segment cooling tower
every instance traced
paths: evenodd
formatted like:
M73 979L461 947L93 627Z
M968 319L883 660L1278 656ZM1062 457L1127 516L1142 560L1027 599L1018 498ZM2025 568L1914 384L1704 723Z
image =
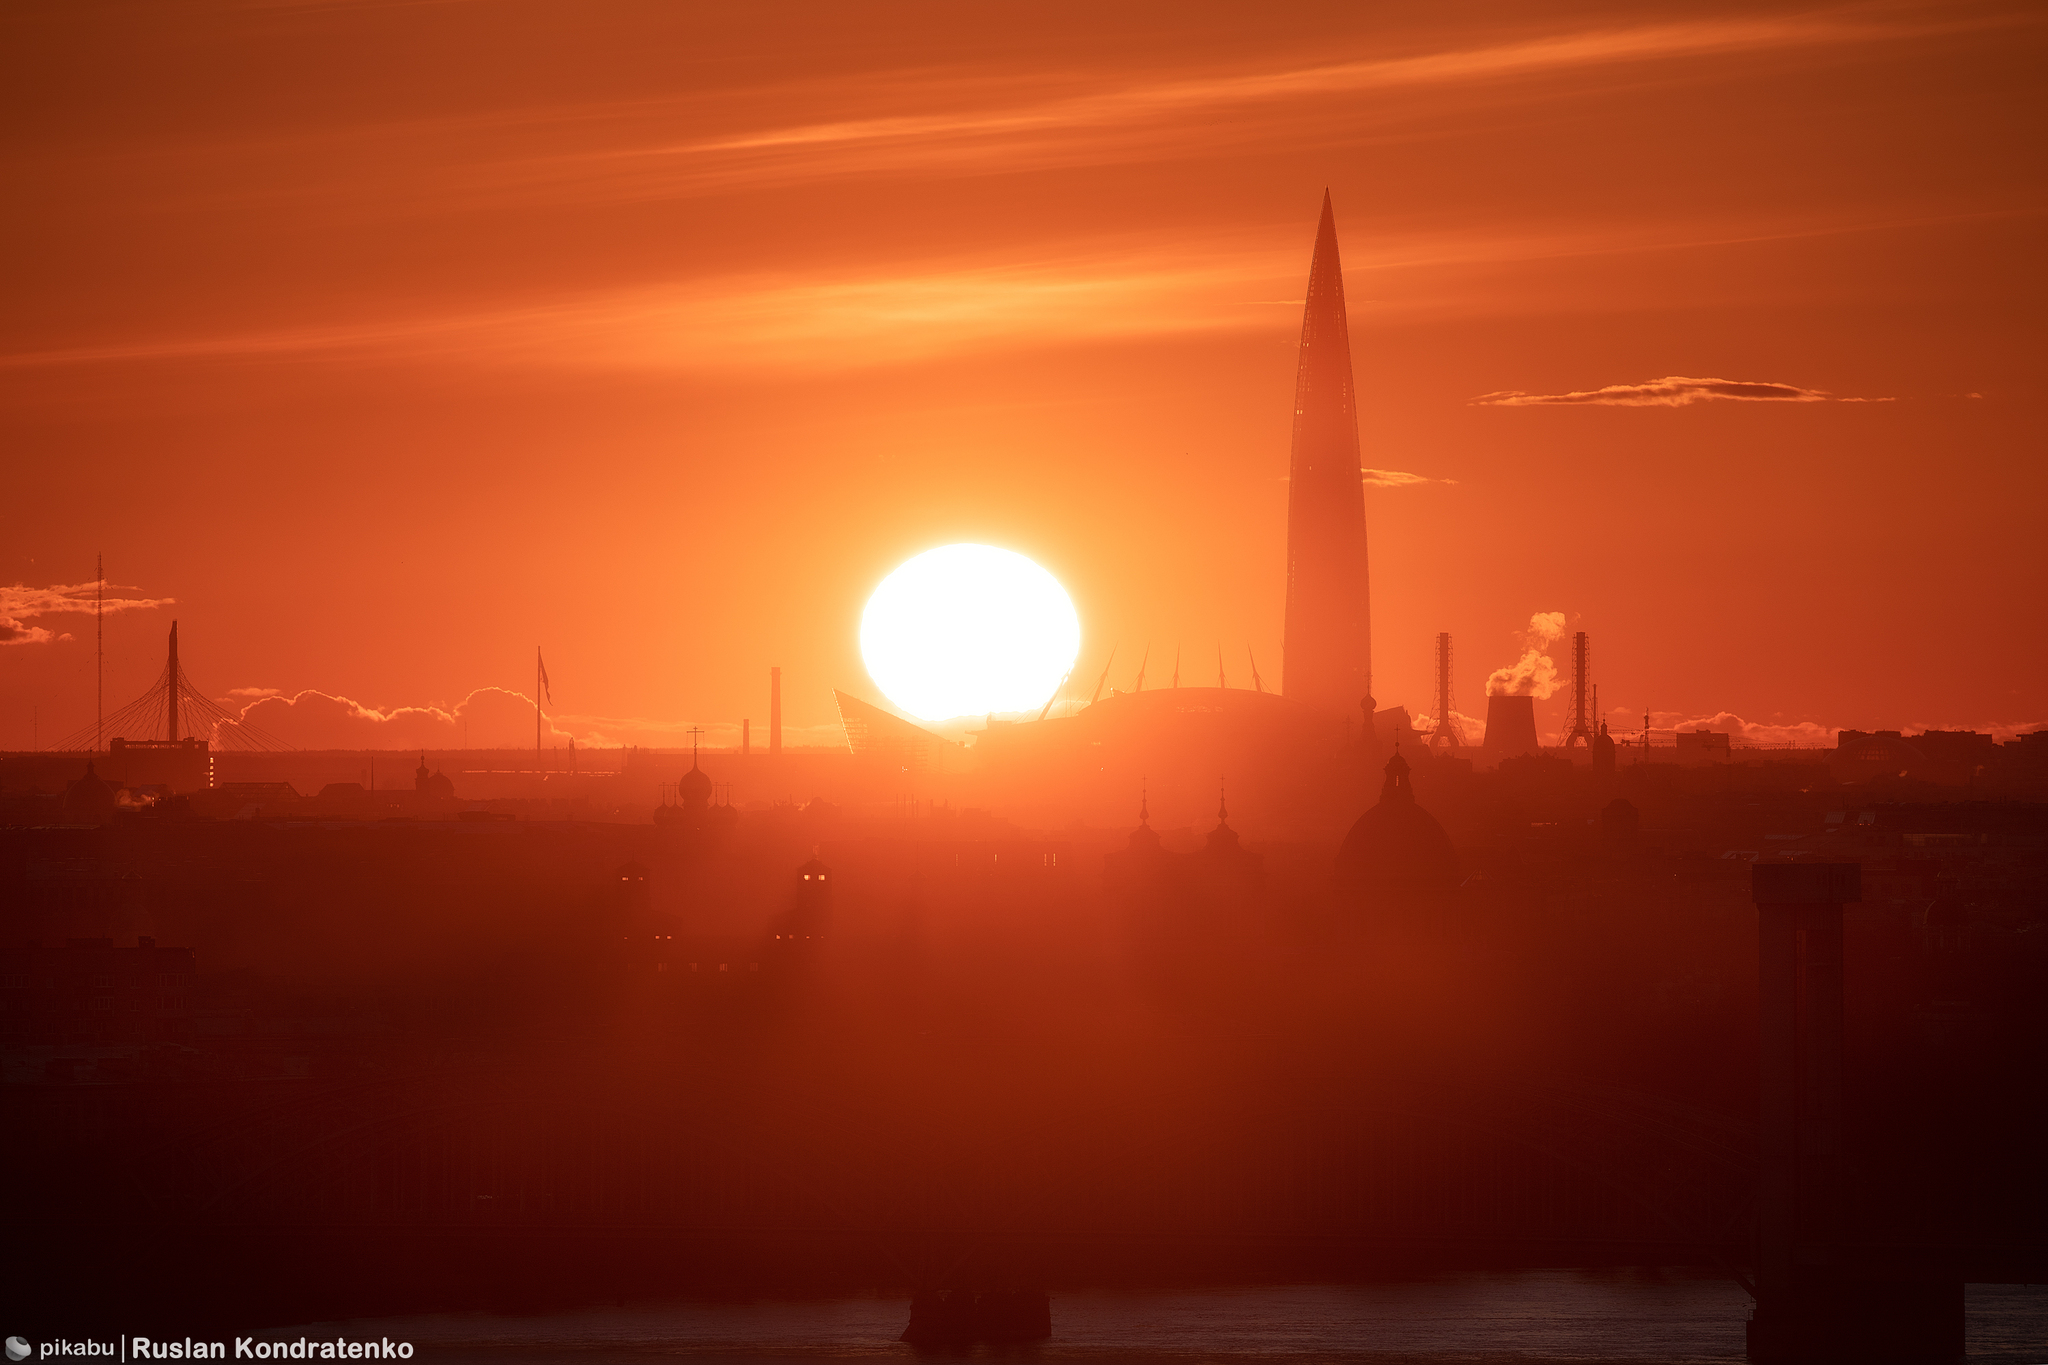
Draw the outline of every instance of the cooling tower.
M1535 722L1532 697L1525 695L1492 695L1488 697L1487 722L1482 751L1488 759L1495 762L1503 758L1540 752Z

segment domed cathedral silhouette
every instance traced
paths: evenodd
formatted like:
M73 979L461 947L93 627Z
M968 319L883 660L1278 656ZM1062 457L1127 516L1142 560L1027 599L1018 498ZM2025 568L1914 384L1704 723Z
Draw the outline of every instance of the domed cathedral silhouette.
M1370 907L1406 893L1450 888L1455 883L1459 866L1456 853L1440 822L1416 802L1409 765L1397 749L1386 765L1381 800L1357 820L1343 842L1336 859L1334 883L1339 896L1361 907Z
M68 823L98 825L110 821L117 806L117 790L97 774L94 762L89 758L83 775L67 785L62 808L63 818Z
M423 752L415 774L415 790L420 796L434 800L452 800L455 794L454 782L439 770L430 770Z
M653 814L654 824L661 830L690 834L706 832L721 834L728 832L737 823L738 811L728 803L713 804L716 789L712 777L701 768L698 739L703 731L693 727L690 733L692 737L692 767L675 783L675 804L662 803Z

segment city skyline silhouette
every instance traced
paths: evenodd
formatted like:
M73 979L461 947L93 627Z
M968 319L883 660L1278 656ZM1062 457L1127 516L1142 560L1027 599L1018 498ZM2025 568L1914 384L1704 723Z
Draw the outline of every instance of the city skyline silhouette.
M1 1330L14 1357L833 1364L931 1360L1889 1365L2033 1365L2048 1346L2048 711L2037 128L2048 19L2010 0L1931 6L1047 6L588 3L30 3L0 13L10 184L0 382L12 530L0 549L0 1147L25 1255Z

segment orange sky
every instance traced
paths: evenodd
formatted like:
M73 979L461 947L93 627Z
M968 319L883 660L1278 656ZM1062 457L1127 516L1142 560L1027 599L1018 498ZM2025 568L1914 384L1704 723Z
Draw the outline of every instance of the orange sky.
M1017 548L1055 572L1082 612L1084 692L1119 642L1116 680L1185 642L1184 679L1212 682L1216 642L1278 679L1291 375L1316 209L1331 189L1345 259L1366 466L1425 479L1368 487L1378 697L1427 708L1434 631L1457 634L1459 709L1482 714L1484 676L1515 659L1531 613L1559 611L1592 634L1603 703L1676 721L1729 713L1759 726L2025 726L2048 720L2042 593L2043 17L2030 5L1664 6L766 6L438 3L64 4L0 13L7 182L0 381L10 505L0 579L32 590L91 580L96 549L129 596L176 601L108 618L109 710L148 684L175 614L189 671L203 689L317 689L376 709L456 704L476 688L530 689L533 645L546 647L564 730L586 741L674 743L686 725L765 724L767 666L783 666L792 739L828 737L833 685L872 695L856 650L859 607L882 574L916 551L959 539ZM24 747L91 720L91 620L20 591L0 603L20 644L0 648L0 747ZM1782 385L1788 398L1727 399L1669 376ZM376 724L327 719L290 737L372 743Z

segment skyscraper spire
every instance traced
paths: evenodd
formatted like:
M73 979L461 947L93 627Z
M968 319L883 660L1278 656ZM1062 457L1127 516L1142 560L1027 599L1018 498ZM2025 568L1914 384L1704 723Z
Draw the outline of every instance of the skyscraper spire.
M1333 716L1349 716L1371 692L1370 625L1366 535L1355 394L1342 276L1331 200L1326 191L1314 250L1300 342L1289 483L1288 566L1282 693Z

